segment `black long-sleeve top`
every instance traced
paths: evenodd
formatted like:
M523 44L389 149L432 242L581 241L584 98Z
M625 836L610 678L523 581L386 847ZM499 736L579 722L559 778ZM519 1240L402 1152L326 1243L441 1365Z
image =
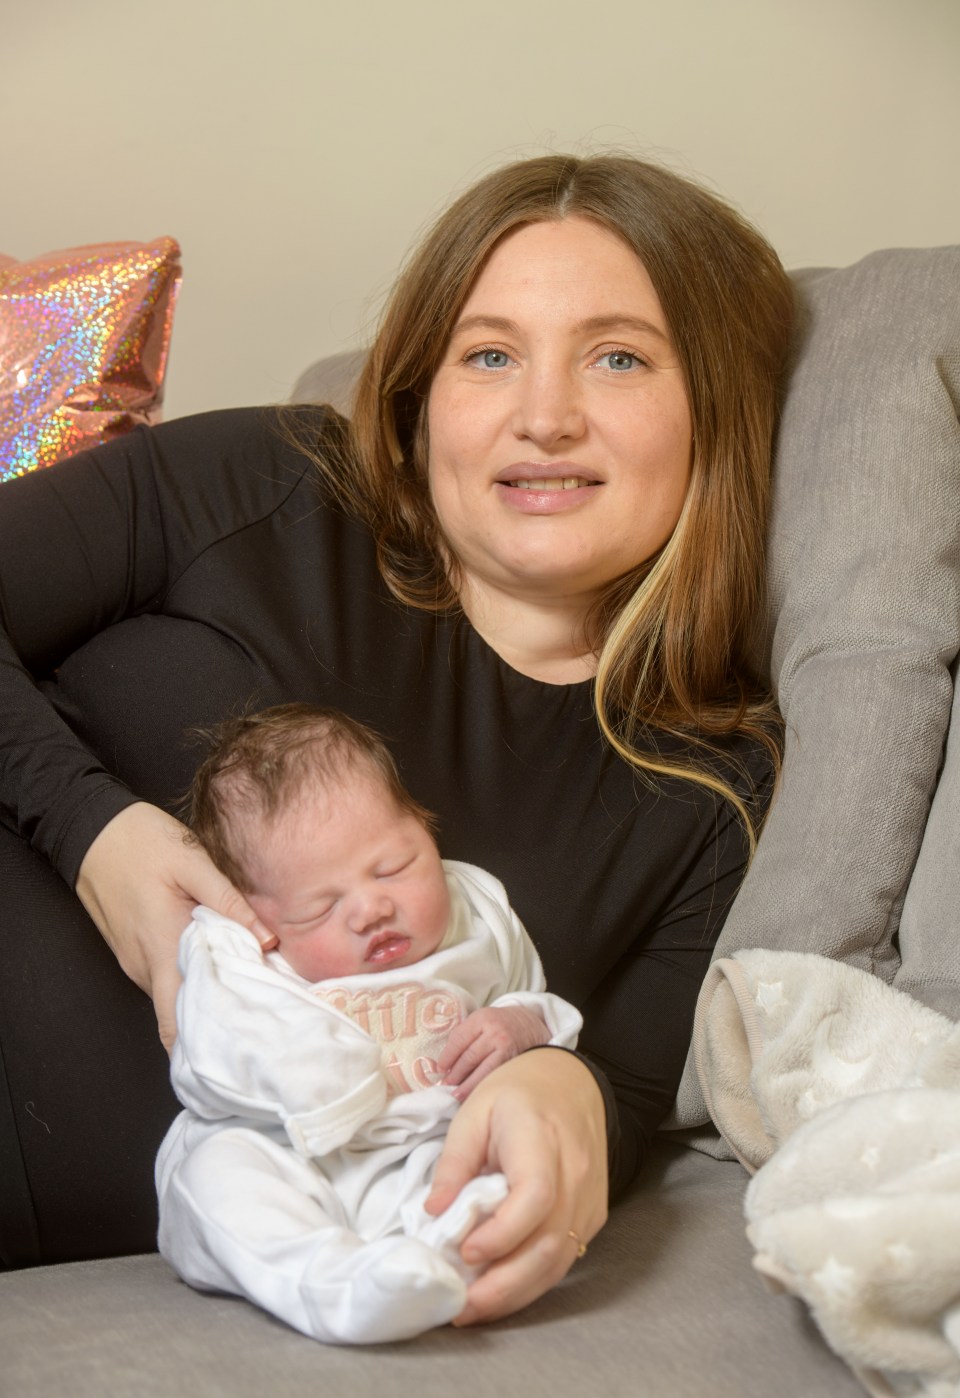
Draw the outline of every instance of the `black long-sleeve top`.
M369 530L332 501L313 464L284 437L273 410L230 410L141 430L0 489L0 694L0 816L39 848L72 884L87 848L109 819L136 798L176 810L200 756L188 730L235 712L298 699L338 707L384 734L414 797L439 817L441 854L485 866L503 881L542 958L550 989L581 1007L585 1023L579 1046L605 1094L613 1194L632 1178L648 1140L672 1102L686 1055L698 985L744 869L747 838L731 806L688 780L644 781L604 743L595 718L591 682L555 686L523 676L501 660L461 615L433 615L397 603L380 580ZM728 742L729 775L746 796L768 784L768 760L757 744L739 738ZM323 410L301 409L302 420L321 440L330 420ZM660 751L679 757L682 745L659 736Z

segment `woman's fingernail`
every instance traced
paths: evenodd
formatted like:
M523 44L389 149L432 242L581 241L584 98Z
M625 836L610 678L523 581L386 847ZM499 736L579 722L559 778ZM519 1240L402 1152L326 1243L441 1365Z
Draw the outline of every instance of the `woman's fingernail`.
M258 939L262 950L267 951L275 949L279 944L279 939L274 933L259 923L255 923L252 930Z

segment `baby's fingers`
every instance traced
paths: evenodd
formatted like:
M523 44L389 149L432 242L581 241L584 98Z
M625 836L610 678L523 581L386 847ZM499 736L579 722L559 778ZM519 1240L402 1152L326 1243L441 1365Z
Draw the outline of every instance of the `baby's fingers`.
M502 1061L496 1054L490 1054L482 1060L478 1066L463 1080L456 1084L447 1079L447 1083L453 1088L453 1094L457 1101L464 1102L470 1094Z
M496 1066L506 1060L506 1055L500 1054L488 1044L484 1038L478 1038L466 1048L446 1071L443 1080L448 1086L469 1091Z
M437 1061L437 1065L448 1082L460 1081L459 1077L452 1078L448 1075L454 1072L462 1056L482 1033L482 1026L475 1016L469 1016L451 1031L443 1051Z

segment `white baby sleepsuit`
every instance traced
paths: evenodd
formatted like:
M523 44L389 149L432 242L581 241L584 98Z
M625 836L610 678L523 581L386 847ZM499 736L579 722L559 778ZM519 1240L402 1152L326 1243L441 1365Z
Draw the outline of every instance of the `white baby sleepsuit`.
M463 1308L470 1272L459 1257L458 1244L506 1196L504 1177L490 1174L472 1181L438 1220L422 1209L457 1100L440 1082L436 1062L452 1028L473 1010L486 1005L527 1005L543 1016L553 1044L573 1048L582 1022L574 1007L546 992L542 966L499 881L473 865L444 861L452 908L450 925L438 950L417 964L315 984L303 980L277 952L263 955L249 931L207 908L198 908L179 945L182 985L177 1005L178 1037L172 1060L172 1083L185 1109L173 1123L159 1151L156 1173L160 1209L159 1250L191 1286L243 1295L310 1336L333 1343L366 1343L403 1339L451 1319Z

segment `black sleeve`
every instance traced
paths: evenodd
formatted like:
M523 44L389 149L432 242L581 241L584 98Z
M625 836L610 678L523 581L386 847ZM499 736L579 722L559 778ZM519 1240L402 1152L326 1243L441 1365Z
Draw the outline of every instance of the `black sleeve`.
M692 839L677 869L674 891L656 923L600 982L581 1006L586 1026L579 1045L585 1061L595 1074L606 1105L611 1198L616 1198L634 1178L660 1124L672 1108L690 1046L696 1000L718 936L744 876L749 843L741 819L730 803L691 792L687 803L701 808L700 839ZM755 754L755 765L761 769L762 805L768 800L770 775L766 754Z
M147 604L163 585L166 563L156 495L149 473L142 468L145 454L139 435L4 485L0 504L0 702L4 721L0 752L0 810L5 823L22 834L71 881L84 851L72 848L69 836L81 811L95 809L101 827L132 799L76 738L36 687L74 648L103 627Z
M173 581L212 541L262 511L271 510L292 484L279 437L261 412L243 410L187 419L152 430L140 429L102 447L3 486L0 495L0 820L29 840L72 885L90 841L116 813L136 799L62 721L37 685L78 647L116 621L158 608Z

